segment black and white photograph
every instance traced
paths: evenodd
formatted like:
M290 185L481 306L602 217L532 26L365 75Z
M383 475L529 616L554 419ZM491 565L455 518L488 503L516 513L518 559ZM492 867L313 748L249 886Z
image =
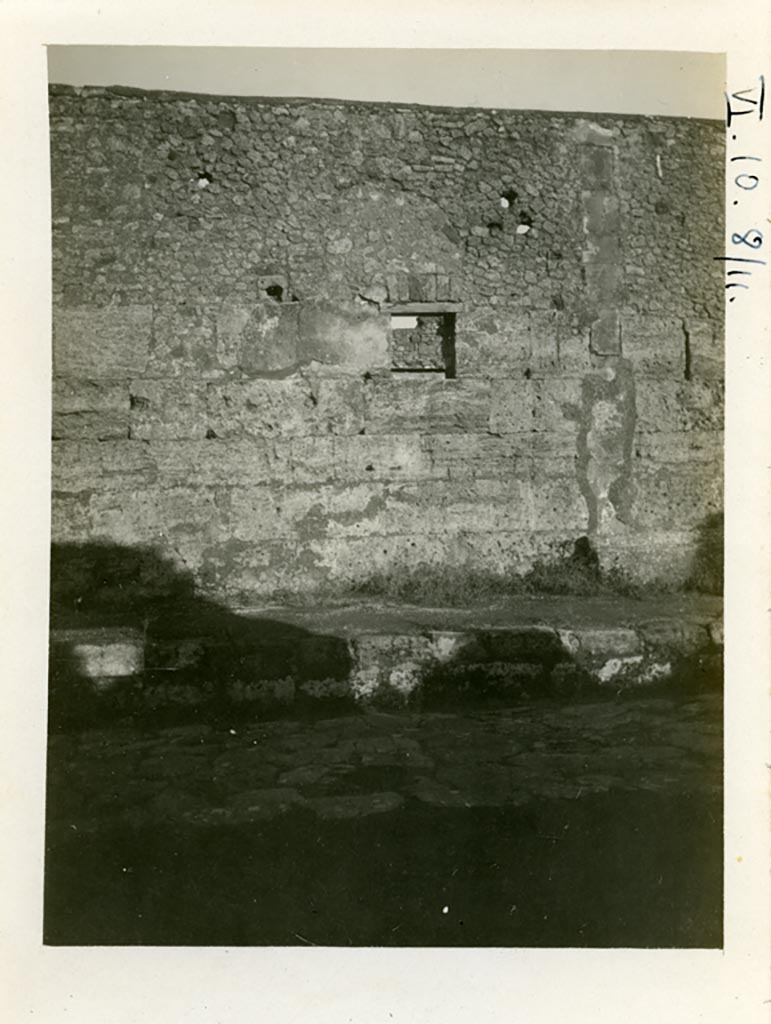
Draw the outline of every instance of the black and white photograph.
M692 115L689 76L712 77L711 105L721 113L724 61L711 55L402 51L185 51L52 48L49 54L53 257L52 529L45 942L72 945L576 946L720 947L722 935L722 479L724 266L692 254L719 252L723 240L724 120ZM599 110L520 109L514 70L524 60L550 100L577 75ZM142 75L224 75L242 69L244 96L140 87ZM637 82L641 112L619 113L606 83L622 73ZM670 107L660 115L645 84L657 76ZM251 94L260 88L296 81L289 96ZM407 103L410 81L437 99Z
M2 15L17 45L0 77L10 160L2 181L6 362L3 471L13 512L3 535L3 654L11 694L3 749L10 885L1 923L14 1020L98 1022L431 1024L440 1020L757 1024L767 1016L769 571L768 265L768 77L758 40L771 24L751 0L743 24L697 24L695 4L603 16L483 3L478 11L306 11L227 2L221 11L169 0L131 12L67 0L57 12Z

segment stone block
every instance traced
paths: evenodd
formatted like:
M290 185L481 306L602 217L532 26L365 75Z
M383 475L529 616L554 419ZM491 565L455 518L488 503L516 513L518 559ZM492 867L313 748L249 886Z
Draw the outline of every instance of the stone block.
M256 600L269 597L285 582L275 570L279 563L283 565L291 564L294 574L293 581L296 587L310 586L311 580L290 538L237 540L232 535L209 542L201 552L201 569L200 578L207 594L215 600L234 606L254 604Z
M308 381L297 377L283 379L263 379L210 385L207 391L207 427L219 438L229 439L237 437L276 438L299 436L310 434L316 418L315 411L318 400Z
M636 383L636 399L637 429L644 432L719 431L723 429L724 400L724 390L721 383L692 380L688 382L639 378Z
M675 658L689 656L705 648L708 642L708 630L705 624L692 622L681 619L660 619L643 623L637 628L647 648L661 654Z
M490 428L495 434L526 433L544 433L552 435L561 435L572 438L577 436L579 410L581 406L581 381L577 378L557 378L545 380L502 380L493 382Z
M288 477L290 470L289 451L285 451L283 457L276 457L276 446L267 440L255 438L236 438L232 439L176 440L155 440L146 455L155 465L158 479L166 485L235 487L281 480Z
M556 534L584 535L588 527L588 510L586 500L581 491L575 472L569 475L545 477L537 472L532 479L532 493L533 525L543 530L552 530Z
M299 328L299 350L302 363L315 362L361 371L387 367L389 363L388 336L388 317L369 310L333 310L303 304L300 311Z
M176 549L184 549L188 569L196 566L200 549L226 533L224 516L216 503L216 493L211 489L156 486L136 490L118 486L110 489L101 489L91 494L88 505L88 532L91 537L106 538L115 543L131 545L157 543L164 538L173 537Z
M154 309L152 336L146 375L150 377L195 377L205 379L215 379L224 373L218 358L214 319L205 308L184 304L158 304Z
M558 364L560 369L563 373L576 375L592 372L598 360L592 357L589 337L585 335L573 334L568 334L559 338L559 347Z
M51 630L51 658L53 665L64 660L79 678L90 681L97 691L108 688L113 681L141 674L144 668L144 638L141 632L126 628L100 628L88 629Z
M487 313L470 317L464 316L456 338L456 363L458 376L468 374L485 377L509 376L526 372L543 373L556 370L558 326L556 316L548 314L531 314L513 326L508 318L498 318Z
M298 376L282 379L264 379L210 385L207 392L208 428L218 439L245 436L276 439L314 435L355 434L362 428L364 416L364 388L361 379L348 377L311 379Z
M273 477L278 483L307 484L321 485L338 478L338 445L343 445L354 438L315 436L293 438L288 441L278 441L273 443Z
M283 505L298 537L303 541L327 537L345 538L370 535L380 535L387 532L383 485L376 482L369 482L365 484L338 486L289 491L284 497Z
M580 643L580 653L592 656L621 655L637 655L642 649L642 642L636 631L630 628L609 626L601 627L576 625L571 631Z
M207 430L206 392L204 386L194 381L181 379L177 381L132 380L130 384L130 438L137 440L160 440L205 438Z
M89 440L104 441L129 437L129 392L128 385L95 380L80 381L60 379L54 381L52 401L52 436L54 440Z
M106 306L104 307L55 308L53 319L53 354L54 370L57 375L92 378L116 378L133 376L145 372L149 356L152 322L152 307L145 305Z
M294 521L313 504L314 497L307 492L299 492L299 497L302 501L302 509L297 508L298 496L294 491L287 494L277 493L271 486L238 486L227 493L227 519L229 536L236 542L270 541L277 538L293 536Z
M251 304L228 300L221 307L217 317L217 337L216 354L218 366L228 370L238 369L246 375L290 371L299 363L299 333L300 307L298 303L281 303L269 300Z
M434 434L425 438L423 442L431 469L431 476L438 479L463 480L471 478L506 478L515 474L522 475L519 471L523 452L528 450L527 441L530 435L524 438L511 436L502 437L486 434Z
M674 430L646 431L638 430L634 437L634 458L662 465L677 463L705 463L712 466L716 469L722 465L724 440L722 431L698 430Z
M399 377L378 379L373 383L365 424L367 434L443 433L460 432L470 433L487 431L490 403L490 382L477 380L413 379Z
M447 532L488 533L493 534L532 527L533 521L532 490L529 481L514 479L498 480L436 481L388 486L383 519L385 524L384 533L404 534L408 536Z
M82 543L84 538L89 536L91 526L89 514L90 491L73 494L54 491L52 495L51 510L51 538L53 543Z
M346 436L359 434L364 428L366 411L365 389L363 381L359 378L341 377L323 377L318 379L315 386L315 400L314 413L309 432L322 435L337 435Z
M638 467L634 475L634 495L631 508L631 518L638 528L663 528L669 523L676 523L682 527L696 526L723 510L722 475L712 465L695 463L686 465Z
M681 379L685 376L686 362L686 338L682 320L650 317L626 318L622 319L621 342L624 358L630 362L637 374L653 377Z
M421 480L444 474L435 470L430 452L426 448L422 438L416 435L355 435L335 438L334 443L334 453L329 464L337 480L346 481Z
M722 380L725 375L725 363L722 331L709 322L691 320L686 322L685 328L687 335L689 350L690 373L693 378L699 380Z
M151 485L158 479L157 465L146 444L123 440L119 441L54 441L52 448L52 489L56 492L76 492L121 486L134 489Z
M615 533L609 536L597 535L597 547L603 569L619 569L637 583L656 585L664 584L668 587L683 585L691 574L694 555L700 539L700 530L686 528L649 527L644 529L631 529L623 533Z

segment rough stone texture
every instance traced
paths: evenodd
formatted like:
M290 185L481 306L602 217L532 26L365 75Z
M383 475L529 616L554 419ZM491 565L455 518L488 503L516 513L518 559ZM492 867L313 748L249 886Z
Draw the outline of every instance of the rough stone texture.
M53 630L51 660L54 706L72 705L99 692L95 678L130 676L139 705L199 704L218 694L221 702L291 709L297 701L345 700L367 704L380 701L401 705L417 700L499 697L577 692L607 685L619 688L677 681L687 674L690 685L697 681L694 661L711 665L702 682L718 681L722 630L719 598L688 598L648 601L589 599L520 600L508 608L446 611L375 607L297 610L270 608L265 613L212 618L212 609L187 609L175 627L171 608L145 620L145 631L109 628L66 628Z
M694 255L721 251L723 130L718 122L298 100L260 100L53 86L50 98L53 204L54 390L53 541L149 544L194 577L201 592L233 606L283 592L331 593L372 576L422 566L500 572L527 572L535 560L586 533L608 569L616 564L641 581L687 579L710 517L719 509L722 430L722 268ZM455 380L434 339L406 342L390 328L391 310L453 317Z
M117 378L144 372L147 368L151 335L152 309L151 305L122 305L100 308L86 306L75 308L57 308L53 320L54 373L61 377L102 377Z
M150 735L130 729L91 729L76 735L51 736L48 804L51 823L84 832L121 820L137 823L185 822L202 826L249 823L302 812L335 822L397 811L408 797L439 807L500 807L618 790L627 795L640 787L651 791L722 792L721 706L719 693L695 695L690 699L644 696L622 702L600 698L572 704L537 702L473 714L421 713L348 715L300 723L288 720L240 722L230 730L198 724L156 730ZM386 777L392 790L379 789ZM115 799L115 785L120 785L121 799Z

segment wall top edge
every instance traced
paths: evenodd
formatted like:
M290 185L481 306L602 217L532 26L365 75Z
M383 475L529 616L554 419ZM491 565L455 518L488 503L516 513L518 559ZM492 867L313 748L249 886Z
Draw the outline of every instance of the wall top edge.
M364 100L327 97L308 97L240 96L165 90L149 90L131 86L77 86L59 83L48 83L49 97L106 98L131 98L173 103L182 101L228 103L258 106L331 106L344 108L406 110L418 109L443 113L461 112L467 114L477 113L481 116L494 114L535 116L546 119L567 118L572 120L586 118L600 123L629 122L653 123L660 122L685 122L715 127L723 125L723 120L681 116L582 111L566 111L504 107L437 105L399 101Z

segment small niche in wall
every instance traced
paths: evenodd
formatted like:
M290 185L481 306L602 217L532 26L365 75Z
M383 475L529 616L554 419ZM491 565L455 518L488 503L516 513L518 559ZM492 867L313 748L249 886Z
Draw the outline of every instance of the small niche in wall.
M455 378L455 312L437 308L415 309L405 307L390 309L391 370L398 373L438 373L450 379Z
M257 295L260 300L280 304L297 302L299 297L291 290L288 275L277 271L263 274L257 277Z

